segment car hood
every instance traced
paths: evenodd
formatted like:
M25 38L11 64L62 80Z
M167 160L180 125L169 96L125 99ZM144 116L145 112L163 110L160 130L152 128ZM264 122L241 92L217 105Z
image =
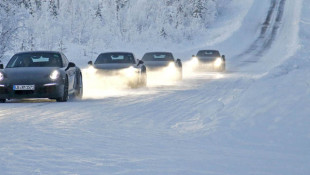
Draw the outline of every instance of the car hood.
M5 75L5 77L9 79L10 80L16 80L33 79L38 79L47 78L51 73L53 71L59 68L47 67L28 67L26 68L7 68L3 71Z
M144 61L144 64L147 68L152 69L167 67L170 63L174 63L175 62L167 61Z
M135 67L135 64L96 64L95 63L94 68L106 71L113 71L117 70L124 69L128 68L132 66Z

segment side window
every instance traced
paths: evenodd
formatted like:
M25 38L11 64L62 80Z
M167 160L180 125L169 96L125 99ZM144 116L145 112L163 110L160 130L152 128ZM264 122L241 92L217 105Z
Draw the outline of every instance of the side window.
M169 59L175 61L174 57L172 53L169 53L168 55Z
M66 67L68 66L69 62L67 58L64 54L62 54L63 66Z
M134 54L131 55L133 60L133 64L137 64L137 61Z

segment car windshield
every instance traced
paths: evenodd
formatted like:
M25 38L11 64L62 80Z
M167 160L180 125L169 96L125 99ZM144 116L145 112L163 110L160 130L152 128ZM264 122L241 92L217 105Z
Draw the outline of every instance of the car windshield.
M56 53L20 53L22 54L17 54L12 57L7 66L7 68L26 67L62 67L62 63L60 54Z
M197 54L197 56L210 57L220 57L220 55L219 51L209 50L202 50L204 51L199 51Z
M135 62L134 55L131 53L104 53L99 55L94 64L103 64L120 63L128 63L135 64Z
M147 53L143 56L142 60L145 61L174 61L174 58L172 54L170 53Z

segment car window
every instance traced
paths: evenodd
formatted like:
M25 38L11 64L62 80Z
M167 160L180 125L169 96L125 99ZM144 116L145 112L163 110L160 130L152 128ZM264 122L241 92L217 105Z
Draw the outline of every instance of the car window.
M142 58L143 61L174 61L173 55L170 53L146 53Z
M64 54L62 54L63 66L66 67L68 66L69 62L67 58Z
M207 50L203 50L205 51L199 51L197 54L197 56L201 56L212 57L219 57L220 55L221 54L217 51Z
M54 53L24 53L20 54L17 54L12 57L7 66L7 68L24 67L62 67L62 64L60 54Z
M104 53L99 55L94 64L103 64L120 63L130 63L135 64L135 59L133 54L129 53Z

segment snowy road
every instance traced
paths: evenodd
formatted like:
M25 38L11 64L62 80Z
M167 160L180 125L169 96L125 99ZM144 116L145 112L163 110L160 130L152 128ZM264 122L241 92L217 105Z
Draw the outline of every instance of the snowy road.
M266 53L277 36L278 31L281 23L282 21L285 4L286 0L271 0L270 3L270 7L266 16L266 18L261 27L259 36L257 38L250 46L246 51L239 55L237 56L240 57L244 56L246 57L249 55L255 55L257 59L265 53ZM245 60L246 62L249 61L258 61L256 60Z
M219 73L203 73L186 74L183 82L166 85L158 85L143 89L123 90L102 95L100 99L90 95L81 101L73 101L66 103L58 103L47 100L14 100L0 106L0 174L129 174L187 174L310 174L310 153L310 108L306 106L310 103L309 44L310 26L299 22L301 18L305 20L310 18L310 2L299 0L255 0L238 31L226 40L213 46L222 50L228 55L228 72L223 74Z

